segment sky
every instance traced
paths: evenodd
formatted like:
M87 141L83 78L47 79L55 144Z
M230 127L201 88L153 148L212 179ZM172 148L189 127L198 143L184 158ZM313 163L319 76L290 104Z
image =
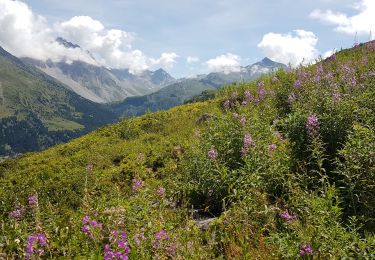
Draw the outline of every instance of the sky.
M168 0L6 0L0 0L0 46L18 57L30 57L35 59L71 62L75 60L79 60L96 65L112 68L126 68L135 74L147 69L154 70L161 67L177 78L217 71L232 72L267 57L275 61L296 66L301 63L311 63L320 56L327 57L332 51L350 47L356 42L364 42L375 38L375 0L206 0L188 0L184 1ZM56 37L61 37L81 46L81 49L67 49L55 41Z

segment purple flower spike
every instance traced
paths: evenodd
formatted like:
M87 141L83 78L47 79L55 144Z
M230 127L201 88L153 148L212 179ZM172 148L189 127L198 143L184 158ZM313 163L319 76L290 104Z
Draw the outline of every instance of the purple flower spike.
M18 220L22 218L25 212L25 209L21 208L17 209L13 211L10 212L9 215L10 218L13 218Z
M259 101L261 101L266 97L264 96L268 93L267 92L264 86L264 82L262 81L258 83L258 97Z
M163 187L159 187L156 192L157 194L158 195L162 197L165 195L166 189Z
M296 219L296 216L289 214L288 210L283 211L280 215L279 214L280 218L289 223Z
M216 160L218 156L218 153L216 149L212 146L208 152L208 155L209 159L214 160Z
M300 88L302 85L302 81L300 80L296 80L294 84L295 89L296 88Z
M82 233L87 234L89 231L89 227L86 225L84 225L81 229Z
M300 250L299 252L300 256L311 255L313 255L313 251L311 245L309 244L304 244L300 245Z
M41 233L36 233L38 234L29 235L27 239L26 252L26 259L31 259L34 254L35 253L39 255L40 257L43 253L44 255L44 247L47 246L47 239L46 235Z
M158 240L162 240L169 239L169 237L166 231L162 229L163 230L158 231L155 235L155 239Z
M265 82L261 81L257 83L258 88L263 88L264 87L264 83Z
M127 235L125 231L123 231L113 230L109 239L110 240L110 244L106 244L104 247L104 259L128 259L128 255L130 251L129 243L128 243L127 239Z
M104 248L104 252L106 253L110 252L110 247L107 243Z
M141 179L133 179L133 183L132 187L133 191L138 192L144 185Z
M244 97L246 101L250 103L250 102L254 102L255 100L253 96L250 92L251 91L246 90L244 93Z
M243 156L246 156L248 154L250 147L255 146L255 144L250 134L248 133L246 133L243 138L243 144L242 151L241 151Z
M29 206L32 207L36 207L38 204L38 198L37 194L31 194L28 199Z
M223 104L223 107L226 109L230 109L231 107L231 101L229 100L225 100Z
M84 224L88 224L90 220L89 216L87 215L83 217L82 222Z
M269 148L269 153L271 153L276 150L277 147L276 144L270 144L268 148Z
M334 53L327 59L330 61L335 61L336 59L336 53Z
M319 128L319 122L318 118L316 114L310 114L307 119L306 126L307 131L309 135L314 135L317 131Z

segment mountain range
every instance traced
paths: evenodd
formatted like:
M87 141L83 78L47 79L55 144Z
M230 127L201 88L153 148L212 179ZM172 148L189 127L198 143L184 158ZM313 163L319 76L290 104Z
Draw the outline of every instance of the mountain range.
M89 132L101 126L116 121L120 118L141 115L149 111L164 110L182 104L208 90L214 91L223 86L235 82L251 80L279 68L287 68L282 64L274 62L267 58L250 66L242 67L239 72L225 73L217 72L191 78L175 79L162 69L151 71L147 70L139 74L132 74L126 69L113 69L94 65L78 61L41 61L28 58L17 58L0 47L0 155L12 155L25 152L42 150L52 145L60 143ZM57 38L58 42L68 48L81 48L61 38Z
M176 80L161 68L155 71L146 70L138 74L131 74L128 69L113 69L94 65L79 61L69 61L65 60L54 62L50 60L43 61L27 58L21 58L25 63L34 66L68 86L72 90L81 96L92 101L99 103L106 103L120 101L124 100L126 97L146 95L156 91L167 85L174 83ZM72 43L62 38L56 38L57 42L67 48L80 48L80 46Z
M180 79L179 81L167 86L156 92L148 95L127 98L122 102L112 105L114 112L120 116L128 117L141 115L149 111L154 111L163 110L182 104L196 96L200 95L203 91L212 90L216 90L223 86L237 82L244 82L256 79L258 77L271 72L280 68L287 69L287 66L281 63L274 62L268 58L264 58L263 60L252 65L241 67L241 71L228 73L220 72L210 73L206 75L200 75L194 78L188 78Z

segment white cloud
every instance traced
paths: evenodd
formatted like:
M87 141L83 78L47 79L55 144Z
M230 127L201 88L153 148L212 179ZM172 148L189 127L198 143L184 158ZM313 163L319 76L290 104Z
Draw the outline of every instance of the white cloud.
M190 64L194 63L199 62L200 58L199 60L199 57L195 56L188 56L186 60L186 62Z
M216 57L216 58L208 60L206 63L208 67L211 72L225 72L223 73L228 74L231 72L240 72L241 70L241 66L240 64L241 58L237 55L231 53L227 53Z
M133 73L137 73L149 68L150 62L142 51L132 49L132 42L134 38L131 33L115 29L106 29L102 23L87 16L77 16L59 24L55 25L57 31L70 41L76 43L86 50L90 51L99 62L102 65L113 68L128 68Z
M375 0L359 0L353 7L357 10L357 14L350 16L346 14L337 12L333 12L332 10L324 10L326 11L319 10L315 10L310 14L310 18L319 20L331 25L335 26L335 30L339 32L345 33L351 35L357 33L361 35L368 35L375 30Z
M18 1L0 0L0 45L13 54L20 57L29 57L43 60L50 59L54 61L65 59L79 59L89 63L96 63L90 56L90 55L77 48L75 49L68 49L59 44L55 40L55 35L44 17L34 14L30 8L25 3Z
M292 64L294 67L301 63L306 63L314 61L314 59L318 57L319 52L315 47L318 41L318 39L314 33L309 31L301 30L294 30L293 33L284 34L274 33L269 33L263 36L262 40L257 46L262 49L266 56L274 61L281 62L285 64Z
M177 54L173 53L163 53L159 59L148 58L141 50L134 49L132 45L134 39L134 35L128 32L116 29L108 29L99 21L87 16L76 16L66 21L51 26L44 17L33 13L26 3L20 1L0 0L0 45L16 56L21 57L30 57L35 59L44 60L50 59L54 61L66 60L68 62L75 60L80 60L91 64L100 65L113 68L127 68L133 73L137 73L156 65L160 66L171 67L176 62ZM66 48L55 41L57 36L61 36L69 41L79 45L82 48ZM86 52L88 51L94 56L95 60Z
M157 65L162 66L168 68L172 68L176 62L176 60L179 56L175 53L174 52L170 53L162 53L160 58L159 59L155 59L151 58L150 60L153 65Z

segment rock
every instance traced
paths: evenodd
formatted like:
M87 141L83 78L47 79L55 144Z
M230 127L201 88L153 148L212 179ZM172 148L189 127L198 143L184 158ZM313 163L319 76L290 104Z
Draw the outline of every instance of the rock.
M198 124L201 124L210 120L213 116L210 114L206 113L202 115L197 121Z
M213 218L204 219L200 220L196 220L196 223L199 228L203 231L209 230L208 229L211 223L217 219L216 217Z

